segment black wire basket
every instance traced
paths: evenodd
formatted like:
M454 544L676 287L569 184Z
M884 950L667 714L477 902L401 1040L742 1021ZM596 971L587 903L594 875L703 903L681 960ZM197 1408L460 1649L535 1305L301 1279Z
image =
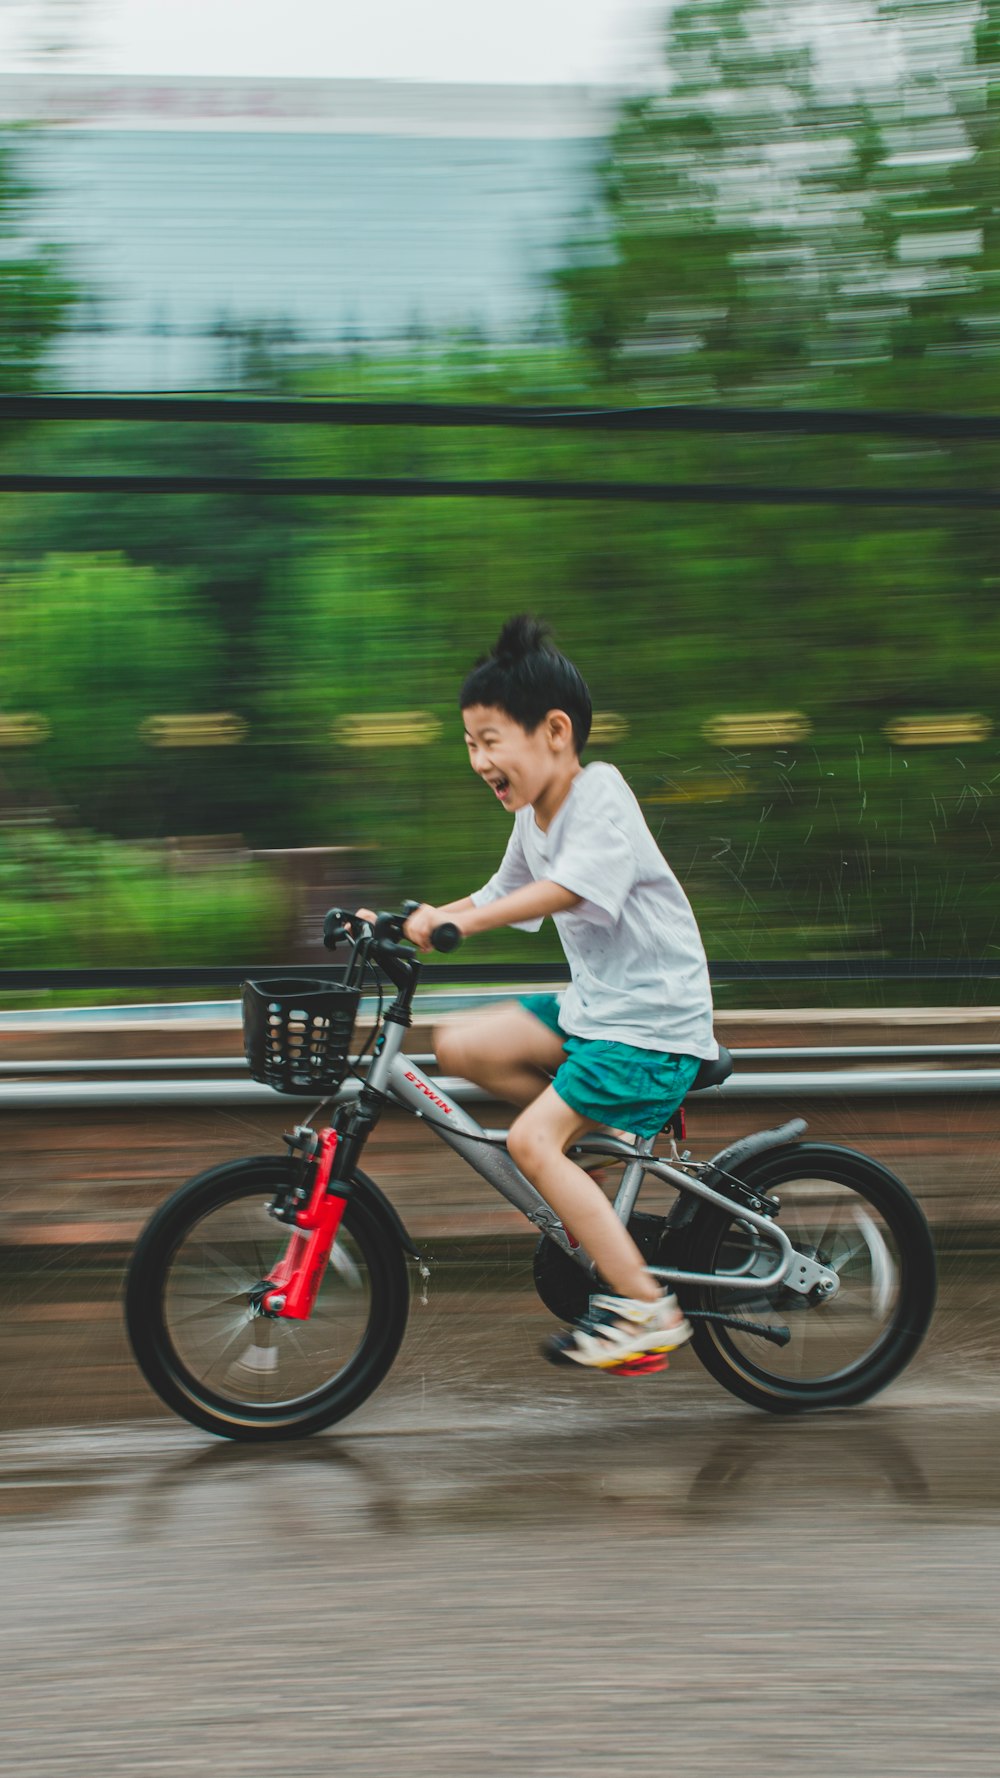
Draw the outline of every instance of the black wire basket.
M286 1093L301 1095L327 1094L339 1087L348 1071L350 1046L361 989L309 978L285 977L243 984L242 1013L245 1055L254 1079Z

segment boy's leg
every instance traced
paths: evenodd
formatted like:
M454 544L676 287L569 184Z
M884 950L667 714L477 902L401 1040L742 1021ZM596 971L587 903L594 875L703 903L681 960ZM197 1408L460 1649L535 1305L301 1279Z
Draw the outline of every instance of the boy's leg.
M647 1270L640 1251L596 1182L563 1152L583 1133L601 1126L575 1112L549 1084L519 1116L508 1134L508 1149L517 1164L579 1242L584 1246L615 1293L637 1301L657 1303L663 1294L658 1283Z
M546 1089L565 1058L562 1038L515 1001L453 1018L436 1029L434 1037L435 1054L444 1073L466 1077L503 1102L527 1107Z
M673 1295L663 1293L656 1279L647 1271L641 1254L596 1182L562 1152L585 1131L596 1127L594 1121L574 1111L550 1086L517 1119L508 1137L508 1147L518 1165L589 1253L615 1294L593 1294L587 1314L564 1332L548 1337L541 1350L551 1362L628 1375L664 1369L669 1353L691 1337L692 1329Z

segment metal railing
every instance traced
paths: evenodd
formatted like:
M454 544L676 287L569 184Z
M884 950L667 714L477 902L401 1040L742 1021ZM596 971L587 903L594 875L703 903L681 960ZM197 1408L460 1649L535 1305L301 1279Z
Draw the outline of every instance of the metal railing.
M119 1076L190 1074L200 1071L244 1075L248 1072L246 1060L238 1056L200 1057L172 1057L55 1059L0 1061L0 1084L6 1079L27 1079L66 1076ZM969 1060L996 1060L1000 1066L1000 1044L938 1044L922 1045L863 1045L787 1047L769 1046L731 1050L736 1063L828 1061L842 1062L885 1061L888 1057L900 1058L905 1062L924 1062L930 1059ZM429 1052L411 1054L411 1059L426 1071L436 1068L436 1057Z
M930 1068L932 1061L1000 1063L1000 1044L948 1044L838 1045L747 1048L733 1051L738 1069L723 1086L708 1091L734 1099L976 1095L1000 1090L1000 1066ZM274 1090L250 1080L242 1057L209 1057L0 1061L0 1112L94 1111L169 1106L264 1106L275 1102ZM709 965L712 980L744 982L915 980L1000 979L999 959L881 960L875 968L862 961L821 960L713 963ZM331 978L341 973L336 964L106 969L0 970L0 989L205 985L237 985L246 979L293 973ZM425 964L424 978L435 984L552 984L568 978L565 964L449 964ZM458 1101L484 1102L487 1096L470 1082L439 1076L442 1088ZM468 1005L504 996L488 988L463 998ZM435 1015L446 992L428 995L424 1010ZM58 1010L20 1017L59 1022ZM827 1070L801 1066L819 1061L840 1064ZM227 1003L234 1028L238 1022L238 1002ZM94 1017L114 1017L114 1008L94 1008ZM85 1008L66 1015L67 1030ZM375 1007L373 1001L362 1004L362 1018ZM434 1066L433 1056L423 1056L420 1065ZM864 1063L882 1063L875 1068L850 1066ZM344 1091L358 1090L350 1081Z
M187 1106L262 1107L280 1102L303 1107L309 1101L276 1092L251 1080L242 1057L198 1058L0 1062L0 1112L97 1111ZM821 1070L783 1066L761 1071L741 1071L740 1063L834 1060L841 1062L899 1058L905 1063L945 1057L1000 1060L1000 1045L857 1046L733 1050L736 1072L722 1085L692 1097L756 1100L770 1099L970 1096L1000 1092L1000 1067L944 1068L901 1066L874 1068L842 1067ZM460 1077L433 1075L443 1094L460 1102L487 1103L491 1095ZM202 1079L135 1078L140 1075L197 1072ZM361 1082L350 1078L337 1097L357 1095ZM433 1055L415 1056L421 1067L434 1068Z

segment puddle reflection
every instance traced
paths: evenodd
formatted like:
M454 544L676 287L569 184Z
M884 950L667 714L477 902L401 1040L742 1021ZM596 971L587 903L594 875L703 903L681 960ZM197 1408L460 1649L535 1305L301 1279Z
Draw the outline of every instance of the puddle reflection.
M745 1415L738 1407L707 1426L695 1410L665 1414L659 1424L621 1420L605 1412L561 1424L557 1413L529 1432L500 1422L493 1428L342 1433L267 1448L217 1443L192 1448L188 1435L165 1424L120 1429L121 1461L108 1461L117 1433L109 1429L100 1454L87 1454L85 1433L63 1435L61 1460L43 1433L0 1450L0 1520L27 1515L77 1517L112 1499L126 1511L125 1536L153 1549L190 1525L198 1535L266 1542L274 1549L356 1534L390 1538L524 1531L594 1533L601 1527L666 1530L711 1521L719 1526L872 1520L876 1516L996 1514L996 1452L975 1415L862 1409L788 1426Z

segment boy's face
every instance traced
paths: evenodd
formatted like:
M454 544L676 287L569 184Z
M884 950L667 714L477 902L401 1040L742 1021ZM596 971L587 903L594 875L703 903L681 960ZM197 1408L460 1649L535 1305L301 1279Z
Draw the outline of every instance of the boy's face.
M543 797L557 772L576 757L570 719L561 711L551 711L531 734L515 720L498 708L479 705L464 709L465 736L472 768L490 787L499 802L510 812L535 803Z

